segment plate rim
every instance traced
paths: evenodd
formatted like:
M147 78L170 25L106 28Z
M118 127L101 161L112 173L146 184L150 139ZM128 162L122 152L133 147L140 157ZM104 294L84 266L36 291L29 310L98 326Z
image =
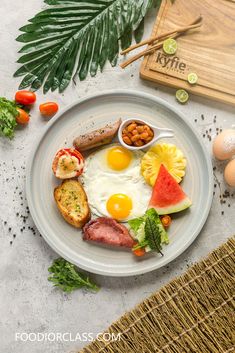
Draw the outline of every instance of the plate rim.
M112 90L105 90L96 94L92 94L76 100L59 111L47 124L37 138L34 146L31 152L26 165L26 178L25 185L26 197L30 213L34 223L46 242L58 255L71 262L80 268L91 273L112 277L129 277L151 272L165 266L174 260L184 252L194 241L200 233L208 217L211 208L213 197L213 172L212 163L207 150L201 139L199 133L195 130L190 122L186 120L183 113L172 105L163 99L155 96L152 94L137 90L125 89L114 89ZM200 220L200 226L196 228L192 237L179 249L164 262L159 266L157 264L145 269L140 269L130 272L109 272L75 262L70 258L50 240L50 236L44 233L43 228L37 218L37 214L30 191L31 185L30 177L35 155L44 137L53 125L68 111L75 107L94 99L107 96L119 96L123 95L133 97L140 97L156 103L171 111L180 117L182 120L190 129L195 136L203 152L208 171L209 183L209 188L207 196L207 201L204 210L203 216Z

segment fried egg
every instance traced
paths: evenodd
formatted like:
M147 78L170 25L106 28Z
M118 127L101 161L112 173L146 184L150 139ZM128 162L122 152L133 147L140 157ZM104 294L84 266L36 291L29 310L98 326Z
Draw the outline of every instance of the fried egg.
M130 151L119 145L114 145L100 149L89 156L86 160L84 172L82 178L82 182L88 198L88 200L92 213L98 216L106 216L111 217L121 222L125 222L133 218L141 216L146 211L151 195L151 187L145 183L145 181L140 172L140 162L144 152L138 151Z

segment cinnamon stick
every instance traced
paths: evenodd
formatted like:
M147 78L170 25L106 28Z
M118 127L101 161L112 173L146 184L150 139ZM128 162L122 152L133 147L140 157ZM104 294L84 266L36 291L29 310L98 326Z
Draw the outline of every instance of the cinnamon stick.
M167 37L177 32L180 33L181 33L193 28L197 28L199 26L193 26L199 24L202 20L202 16L200 16L186 26L177 28L168 32L163 33L154 37L147 39L135 44L124 50L119 54L124 55L135 49L144 45L151 44L154 42L166 37Z
M132 63L137 60L144 56L151 54L154 51L162 47L163 45L163 41L160 42L145 50L131 57L131 58L120 64L120 67L124 69L125 68ZM175 38L180 34L176 34L175 32L175 34L169 37L170 38Z
M161 35L161 41L158 40L160 36L148 39L148 40L142 42L150 41L155 42L157 37L158 42L149 48L146 49L140 52L129 59L120 64L120 67L124 69L126 67L135 61L139 59L144 56L151 54L154 51L162 47L163 45L164 40L168 38L176 38L182 34L182 33L186 32L191 29L194 29L200 27L202 23L197 21L199 23L197 23L193 25L189 25L185 27L181 27L181 29L176 32L176 30L170 32L171 34L170 36L168 32Z

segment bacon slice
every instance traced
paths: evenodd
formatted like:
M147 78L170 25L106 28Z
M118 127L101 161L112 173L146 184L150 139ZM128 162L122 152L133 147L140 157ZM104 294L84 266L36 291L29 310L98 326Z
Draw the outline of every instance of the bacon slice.
M85 240L97 242L115 246L132 248L134 241L130 235L128 229L124 225L120 224L115 220L111 218L105 217L101 217L94 220L92 220L83 227L83 239Z

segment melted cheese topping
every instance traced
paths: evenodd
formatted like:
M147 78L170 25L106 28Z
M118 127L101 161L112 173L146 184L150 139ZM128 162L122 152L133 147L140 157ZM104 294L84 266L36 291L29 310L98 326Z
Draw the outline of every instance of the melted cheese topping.
M56 172L56 176L59 178L64 179L75 177L77 176L77 172L81 170L82 169L84 165L82 161L81 160L79 164L79 160L74 156L68 155L63 155L59 158Z

